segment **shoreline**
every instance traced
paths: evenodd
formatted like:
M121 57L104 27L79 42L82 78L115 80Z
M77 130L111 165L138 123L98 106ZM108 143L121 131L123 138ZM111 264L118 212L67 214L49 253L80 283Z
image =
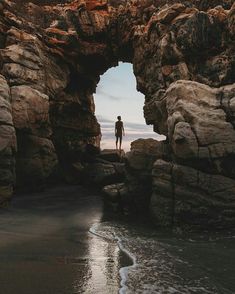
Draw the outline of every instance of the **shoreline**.
M16 197L10 207L0 213L0 275L1 291L5 294L43 294L56 293L60 294L81 293L100 293L105 294L118 293L120 286L119 270L123 261L122 254L116 244L105 241L90 234L89 229L93 223L101 222L103 217L103 203L99 194L79 186L63 186L51 188L41 193L26 194Z
M130 268L135 268L137 264L136 259L136 257L130 252L126 249L124 247L122 244L122 240L114 234L114 239L103 236L100 234L96 232L97 226L100 224L94 224L89 230L90 233L96 236L105 240L107 240L107 242L116 242L117 245L121 252L125 255L128 260L132 262L132 264L128 265L123 265L121 263L121 267L119 271L120 276L121 280L120 281L120 285L119 294L125 294L126 289L127 287L125 284L127 280L127 273Z
M0 283L4 294L47 294L51 293L66 294L89 293L105 294L116 293L122 294L129 293L156 293L150 291L163 291L168 294L172 285L182 293L188 293L189 289L203 288L203 293L233 293L235 286L233 279L235 254L235 239L234 234L225 232L215 235L202 233L184 237L176 236L165 231L156 230L146 222L133 218L124 218L104 210L102 199L98 193L79 186L62 186L49 189L45 192L17 196L12 206L0 213ZM222 292L216 289L227 290ZM209 291L215 288L214 292Z
M95 231L95 235L101 238L112 241L116 240L121 251L132 261L132 265L122 266L119 272L121 279L119 294L132 293L174 293L198 293L204 294L208 293L215 294L225 293L232 294L235 288L233 279L235 254L234 248L235 240L234 236L230 236L229 240L224 234L214 239L204 233L198 234L184 239L173 235L158 231L151 231L144 227L136 226L130 223L125 224L117 221L109 221L94 225L91 231Z

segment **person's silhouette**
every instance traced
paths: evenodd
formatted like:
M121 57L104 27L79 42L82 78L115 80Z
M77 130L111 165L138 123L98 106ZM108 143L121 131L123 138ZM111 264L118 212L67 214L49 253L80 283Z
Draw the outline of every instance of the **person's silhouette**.
M125 133L123 123L121 120L121 116L119 116L117 117L118 121L115 124L115 128L116 144L116 149L118 149L118 140L119 142L119 150L121 150L122 138L122 136L125 136Z

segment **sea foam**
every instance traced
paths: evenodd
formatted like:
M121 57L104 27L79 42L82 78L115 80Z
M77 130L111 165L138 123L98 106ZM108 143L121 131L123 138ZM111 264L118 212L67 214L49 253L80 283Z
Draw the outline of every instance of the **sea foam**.
M109 242L117 242L120 250L130 258L132 264L120 269L121 280L119 294L126 294L139 293L150 294L154 293L159 294L167 293L171 294L176 293L189 294L193 293L200 294L210 294L233 293L219 284L198 265L191 263L188 259L184 257L184 248L181 243L173 242L170 240L160 240L156 237L147 234L143 234L130 226L108 222L93 224L90 230L92 234L105 239Z

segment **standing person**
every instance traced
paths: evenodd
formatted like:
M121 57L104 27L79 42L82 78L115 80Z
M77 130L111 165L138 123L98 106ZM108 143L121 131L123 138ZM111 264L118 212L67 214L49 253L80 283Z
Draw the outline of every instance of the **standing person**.
M125 133L123 123L121 120L121 116L119 116L117 117L118 121L115 124L115 128L116 144L116 149L118 149L118 140L119 142L119 150L121 150L122 138L122 136L125 136Z

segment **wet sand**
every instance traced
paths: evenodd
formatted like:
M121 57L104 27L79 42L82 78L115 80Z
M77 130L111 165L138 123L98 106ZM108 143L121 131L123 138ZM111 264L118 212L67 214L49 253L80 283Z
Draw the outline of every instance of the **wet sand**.
M99 195L78 186L50 188L45 192L26 195L20 195L16 196L8 209L0 211L0 294L54 294L99 293L106 294L118 293L120 283L119 268L126 263L125 258L118 248L116 242L107 241L89 233L89 229L93 224L101 221L103 216L102 200Z

